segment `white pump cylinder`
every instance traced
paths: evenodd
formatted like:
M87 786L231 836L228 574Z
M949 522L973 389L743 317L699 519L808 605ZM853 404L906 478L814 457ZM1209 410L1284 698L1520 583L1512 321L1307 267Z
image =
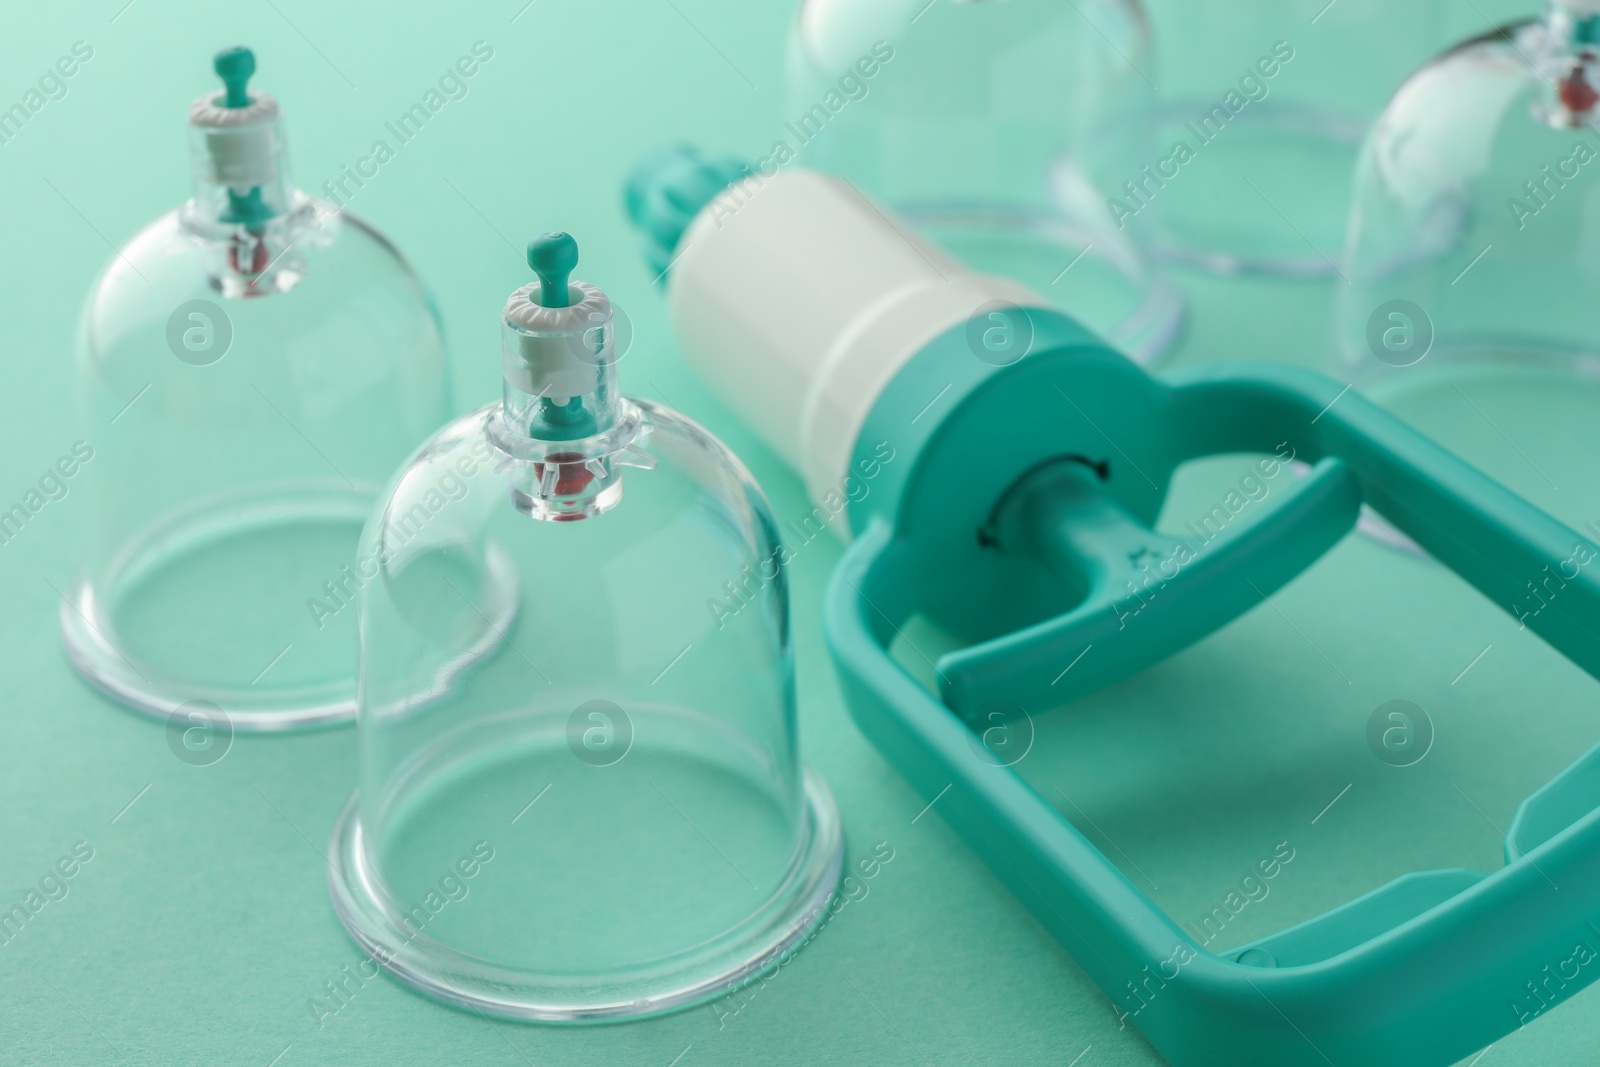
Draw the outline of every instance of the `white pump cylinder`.
M883 388L904 363L935 338L962 324L987 303L1003 302L1022 307L1049 307L1048 302L1018 282L974 273L893 219L845 182L816 172L797 170L750 177L729 187L703 209L684 233L670 283L670 307L681 348L700 374L803 476L813 501L841 491L858 434Z

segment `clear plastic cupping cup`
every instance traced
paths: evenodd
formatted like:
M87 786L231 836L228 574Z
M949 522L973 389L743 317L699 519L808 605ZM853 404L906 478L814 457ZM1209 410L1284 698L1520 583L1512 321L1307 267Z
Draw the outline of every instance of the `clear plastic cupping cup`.
M1339 294L1336 319L1339 372L1363 391L1554 515L1585 530L1600 520L1600 490L1592 474L1592 457L1600 452L1600 267L1600 235L1593 209L1600 161L1600 1L1555 0L1538 16L1464 42L1421 68L1398 91L1364 145L1350 213L1344 270L1351 283Z
M619 393L613 308L601 289L568 279L578 253L567 234L545 234L529 246L538 281L514 292L504 310L503 399L444 427L395 475L366 528L357 562L377 575L361 589L360 783L336 826L329 854L329 887L345 927L380 966L437 998L492 1014L546 1021L597 1021L649 1014L701 1002L757 974L775 974L820 926L839 875L842 832L828 788L798 760L786 556L763 495L741 463L703 429L671 409Z
M1336 274L1352 171L1365 131L1398 85L1443 42L1439 0L1215 0L1143 0L1150 13L1160 72L1153 155L1138 160L1113 182L1114 210L1123 218L1152 217L1160 231L1160 247L1170 258L1219 273L1253 272L1295 276Z
M416 442L450 413L440 333L432 306L416 276L390 243L363 220L297 192L289 180L280 107L271 95L246 88L255 60L246 48L219 53L215 65L227 88L200 96L188 110L195 193L187 203L152 223L113 257L88 297L81 321L77 363L82 470L90 515L86 560L59 613L71 660L89 681L117 700L213 739L219 730L269 730L321 725L353 717L355 708L355 593L363 580L351 570L358 533L382 482Z
M1113 182L1122 182L1130 161L1150 155L1151 93L1148 27L1136 0L991 0L929 4L924 0L803 0L790 36L787 112L756 172L769 174L792 162L843 177L977 270L1015 278L1050 298L1145 364L1167 352L1183 321L1182 294L1146 253L1155 230L1149 217L1125 221L1107 209Z

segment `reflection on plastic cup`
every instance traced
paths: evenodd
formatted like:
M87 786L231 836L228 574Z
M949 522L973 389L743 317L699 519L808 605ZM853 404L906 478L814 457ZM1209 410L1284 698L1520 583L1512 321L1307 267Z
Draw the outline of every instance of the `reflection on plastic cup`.
M167 720L166 736L169 747L177 758L192 766L209 766L221 760L230 750L234 732L229 716L216 704L203 700L193 700L184 703L170 713Z
M220 306L210 300L196 299L182 304L171 313L166 326L166 339L170 350L181 360L193 366L206 366L221 360L230 349L233 338L233 327L230 318Z
M629 752L633 738L633 727L630 716L615 703L602 699L588 701L576 708L569 718L567 729L567 744L578 759L593 766L603 767L617 763Z
M969 317L966 327L966 340L971 351L980 359L993 366L1002 367L1016 363L1028 354L1034 341L1034 330L1030 315L1025 309L1005 301L994 301L982 305Z
M1369 718L1366 731L1369 747L1378 758L1391 766L1406 767L1420 762L1430 751L1434 740L1434 728L1430 718L1424 710L1414 703L1403 700L1392 700L1378 707Z
M1005 767L1013 766L1022 760L1031 749L1035 735L1034 725L1030 715L1019 705L1006 701L991 701L979 708L979 720L969 733L968 742L979 759L992 766Z
M609 323L598 323L568 338L568 343L576 356L585 363L596 365L600 360L600 352L603 348L601 331L609 330L614 351L612 361L618 364L631 348L634 337L634 329L631 317L619 303L611 302L612 317Z
M1366 332L1369 349L1381 361L1394 367L1407 367L1419 362L1430 352L1436 334L1431 319L1422 307L1409 300L1391 300L1379 306L1370 317Z

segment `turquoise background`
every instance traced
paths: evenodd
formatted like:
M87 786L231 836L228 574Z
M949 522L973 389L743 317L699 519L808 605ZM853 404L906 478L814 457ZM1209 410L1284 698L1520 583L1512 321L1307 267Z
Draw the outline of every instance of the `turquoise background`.
M80 839L94 857L0 954L0 1063L305 1065L365 1063L578 1064L1146 1064L1160 1061L1132 1029L1120 1030L1107 1000L853 728L819 637L820 596L841 546L821 538L799 551L792 568L803 748L839 798L852 863L886 840L895 857L789 967L753 998L630 1025L567 1029L494 1022L438 1005L385 978L369 981L320 1026L308 1001L362 958L332 914L321 853L354 779L354 732L239 739L222 762L198 769L173 758L162 727L97 697L71 672L57 643L56 609L79 556L86 501L77 490L43 510L0 554L0 903L17 900ZM298 183L314 193L479 39L495 57L352 201L394 239L431 287L444 317L462 409L498 394L498 312L508 292L528 279L519 248L530 233L565 227L583 244L582 277L602 285L632 314L638 339L622 369L626 387L699 418L750 463L782 524L810 511L797 479L689 373L618 206L621 176L644 151L677 139L756 156L783 120L781 67L789 4L662 0L539 0L407 7L279 0L255 6L111 0L11 6L0 39L0 105L8 106L79 39L95 56L0 153L0 260L6 388L0 390L0 498L9 506L80 436L114 450L116 427L75 427L69 351L80 299L112 248L187 195L184 107L210 83L209 56L218 47L246 41L260 56L259 82L284 103ZM1296 855L1219 942L1235 945L1301 920L1413 869L1461 865L1492 869L1516 804L1599 738L1595 684L1437 567L1353 537L1263 607L1181 656L1094 699L1038 718L1036 747L1018 768L1178 920L1198 919L1283 841ZM1181 274L1192 312L1178 360L1265 358L1328 367L1332 283L1220 279ZM1592 989L1484 1052L1482 1065L1594 1063L1600 1055ZM1424 762L1401 770L1375 760L1364 739L1368 715L1387 699L1410 699L1430 712L1438 737ZM1217 459L1182 481L1167 514L1175 527L1206 510L1245 471L1244 459ZM1559 419L1520 446L1581 485L1591 460L1563 449ZM1457 36L1516 10L1505 3L1450 2ZM1254 14L1248 32L1273 40L1270 14Z

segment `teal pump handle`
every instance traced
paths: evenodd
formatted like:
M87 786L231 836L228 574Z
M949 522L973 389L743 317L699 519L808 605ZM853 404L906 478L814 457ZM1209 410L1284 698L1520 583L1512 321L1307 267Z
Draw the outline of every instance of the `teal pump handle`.
M890 381L858 439L857 456L888 440L903 454L850 514L855 536L828 589L825 631L853 715L865 734L1070 951L1117 1008L1176 1067L1224 1064L1396 1067L1454 1063L1526 1023L1600 975L1594 967L1532 996L1529 983L1581 944L1600 944L1590 919L1600 907L1600 746L1523 803L1506 841L1506 865L1495 871L1419 870L1305 923L1219 955L1196 942L1008 765L973 758L974 722L982 701L1000 699L1038 711L1150 665L1255 604L1334 543L1366 503L1483 594L1515 614L1529 579L1593 544L1354 393L1316 374L1278 366L1209 367L1159 382L1094 341L1041 320L1034 325L1056 341L1006 369L978 367L959 335L933 342ZM1180 540L1151 532L1173 470L1189 459L1228 453L1274 454L1285 443L1311 470L1255 524L1200 546L1134 618L1117 596L1151 552L1168 559ZM904 623L937 599L942 575L979 572L997 552L1028 556L1076 595L1054 618L941 658L940 695L923 688L888 652ZM1525 625L1591 675L1600 677L1600 578L1585 569ZM950 402L935 428L913 417L945 385Z
M1316 561L1354 526L1361 500L1359 485L1344 461L1330 457L1323 460L1253 527L1207 535L1171 537L1156 533L1103 492L1094 470L1076 459L1055 460L1017 483L1000 501L992 525L980 534L999 549L1034 558L1068 587L1084 589L1077 607L1047 622L945 655L935 664L945 704L976 722L979 707L1057 705L1115 683L1187 647L1253 607Z

